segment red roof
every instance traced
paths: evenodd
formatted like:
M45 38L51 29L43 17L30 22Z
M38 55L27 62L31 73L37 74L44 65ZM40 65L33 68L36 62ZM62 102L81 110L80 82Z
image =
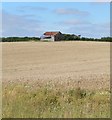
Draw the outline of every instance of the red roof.
M45 32L44 35L49 35L49 36L53 35L53 36L59 33L60 32Z

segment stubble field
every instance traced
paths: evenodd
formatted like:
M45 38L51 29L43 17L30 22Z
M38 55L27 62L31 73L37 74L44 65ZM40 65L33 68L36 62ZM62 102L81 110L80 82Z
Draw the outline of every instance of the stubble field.
M2 113L3 111L3 117L47 117L64 117L71 118L76 117L74 118L81 117L109 117L110 115L110 81L110 43L102 42L81 42L24 42L4 43L2 44L3 62L3 82L2 80L3 86L3 108Z

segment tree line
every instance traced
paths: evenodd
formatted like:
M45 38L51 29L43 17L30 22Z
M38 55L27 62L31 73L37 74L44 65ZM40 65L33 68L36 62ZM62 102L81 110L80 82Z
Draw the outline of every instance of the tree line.
M108 37L96 38L87 38L83 37L78 40L83 41L95 41L108 42L112 42L112 37Z
M65 36L62 38L66 41L76 41L74 40L83 41L100 41L104 42L102 41L107 42L112 42L112 37L108 37L94 38L89 38L85 37L81 37L79 36L81 35L77 36L73 34L72 35L70 34L62 34Z
M108 37L96 38L88 38L84 37L76 36L72 34L73 35L69 34L63 34L63 41L100 41L104 42L102 41L107 42L112 42L112 37ZM29 41L40 41L40 38L38 37L2 37L4 38L0 38L0 42L16 42Z
M0 39L0 42L16 42L29 41L39 41L41 39L38 37L4 37Z

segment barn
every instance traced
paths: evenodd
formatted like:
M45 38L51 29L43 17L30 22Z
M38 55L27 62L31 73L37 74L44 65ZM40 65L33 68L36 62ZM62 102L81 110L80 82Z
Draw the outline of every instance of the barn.
M53 31L49 32L45 32L41 37L41 41L61 41L63 39L63 35L60 31L56 32L51 32Z

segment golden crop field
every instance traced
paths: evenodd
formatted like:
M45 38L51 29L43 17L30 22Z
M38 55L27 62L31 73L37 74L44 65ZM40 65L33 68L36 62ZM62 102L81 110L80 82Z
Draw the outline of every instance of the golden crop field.
M109 89L110 83L110 42L91 42L73 41L71 42L22 42L4 43L2 44L3 74L3 117L43 117L47 118L60 117L69 118L86 117L90 118L91 117L110 117L110 108L109 110L110 103L109 98L110 100L110 87Z

